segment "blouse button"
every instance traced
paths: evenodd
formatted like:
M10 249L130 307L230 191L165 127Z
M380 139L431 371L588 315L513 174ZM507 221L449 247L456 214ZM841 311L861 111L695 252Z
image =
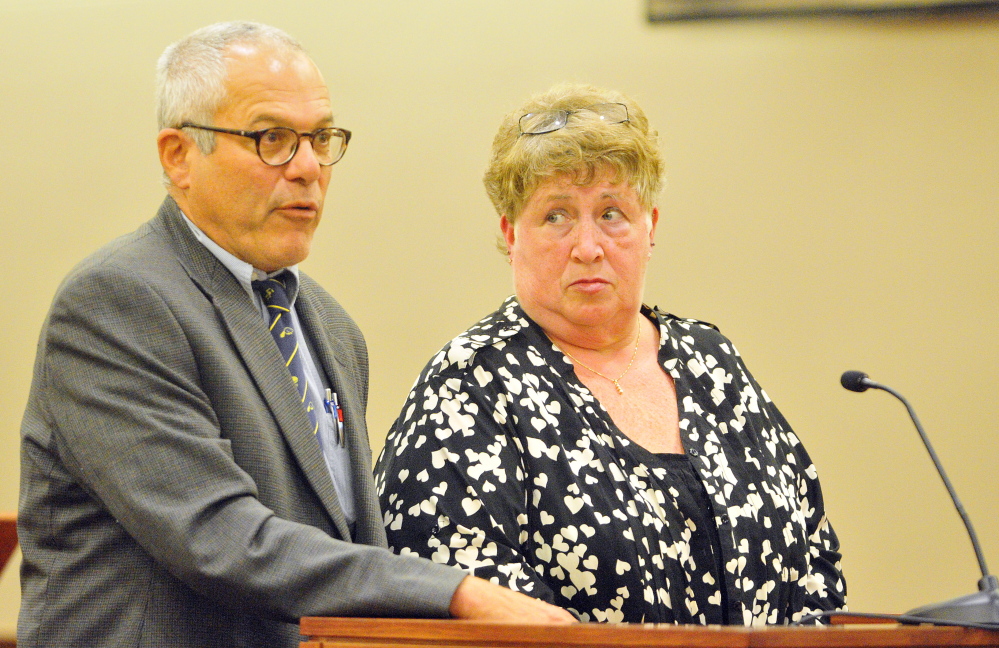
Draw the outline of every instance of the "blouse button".
M695 457L699 456L700 452L696 449L691 449L687 452L690 456Z
M720 521L720 525L728 525L729 523L729 519L727 515L728 514L722 514L719 519Z

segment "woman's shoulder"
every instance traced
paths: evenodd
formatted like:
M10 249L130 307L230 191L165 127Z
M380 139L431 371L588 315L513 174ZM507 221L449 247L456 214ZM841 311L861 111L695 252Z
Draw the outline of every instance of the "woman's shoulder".
M520 335L532 325L524 313L515 297L511 296L505 300L500 307L454 338L432 357L421 373L416 384L441 379L460 378L475 366L491 350L503 350L512 344L516 344Z
M669 344L680 356L712 356L719 361L725 358L730 358L732 362L738 362L740 356L737 349L730 339L722 333L716 325L706 321L678 316L654 306L647 310L648 315L658 321L664 344Z
M652 320L657 320L660 328L665 328L670 335L680 338L687 336L697 339L710 340L727 340L716 325L706 321L692 318L682 317L664 310L657 306L648 307L643 305L642 309Z
M709 329L718 332L719 330L717 326L709 322L692 318L684 318L664 310L657 306L643 307L643 310L648 309L649 312L654 313L661 323L671 323L685 330L696 329Z

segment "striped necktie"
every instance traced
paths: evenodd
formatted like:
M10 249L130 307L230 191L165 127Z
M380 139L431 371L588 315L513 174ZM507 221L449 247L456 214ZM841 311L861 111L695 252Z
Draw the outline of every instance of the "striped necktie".
M322 442L318 432L319 425L318 414L299 350L301 338L294 328L291 316L291 309L286 286L287 272L268 279L252 282L252 286L261 296L269 314L269 329L283 357L313 428L313 432L322 449Z

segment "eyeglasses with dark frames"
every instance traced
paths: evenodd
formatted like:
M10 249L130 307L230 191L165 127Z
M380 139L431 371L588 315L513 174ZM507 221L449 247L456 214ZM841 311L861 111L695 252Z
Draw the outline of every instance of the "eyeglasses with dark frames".
M185 122L179 128L191 128L246 137L255 140L258 157L266 164L272 166L281 166L291 161L297 152L300 140L304 137L309 138L314 153L319 164L323 166L331 166L343 157L351 137L351 131L342 128L334 127L320 128L310 132L301 132L285 127L275 127L252 131L214 127Z
M624 123L629 121L627 106L621 103L605 103L593 105L578 109L569 109L549 110L524 114L519 121L519 127L522 135L538 135L556 131L565 127L571 115L585 111L595 113L599 119L611 124Z

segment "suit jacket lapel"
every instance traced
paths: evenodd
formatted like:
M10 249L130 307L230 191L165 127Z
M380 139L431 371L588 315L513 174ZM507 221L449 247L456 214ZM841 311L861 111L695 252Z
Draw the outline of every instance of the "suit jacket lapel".
M366 430L366 385L359 384L359 380L366 380L366 376L360 376L343 360L353 357L341 341L330 335L330 323L335 321L334 315L323 308L322 301L313 294L314 283L304 278L300 283L299 297L296 306L300 320L312 343L313 354L326 372L327 378L340 397L340 402L344 410L344 430L351 469L351 476L355 500L356 525L354 542L385 547L386 542L381 510L373 487L371 450Z
M255 305L235 278L191 233L174 202L168 198L160 212L168 233L176 245L181 262L191 278L212 301L247 369L260 389L265 404L271 411L280 430L305 476L325 506L342 538L350 540L349 529L322 453L312 433L312 426L291 381L287 379L283 360Z

